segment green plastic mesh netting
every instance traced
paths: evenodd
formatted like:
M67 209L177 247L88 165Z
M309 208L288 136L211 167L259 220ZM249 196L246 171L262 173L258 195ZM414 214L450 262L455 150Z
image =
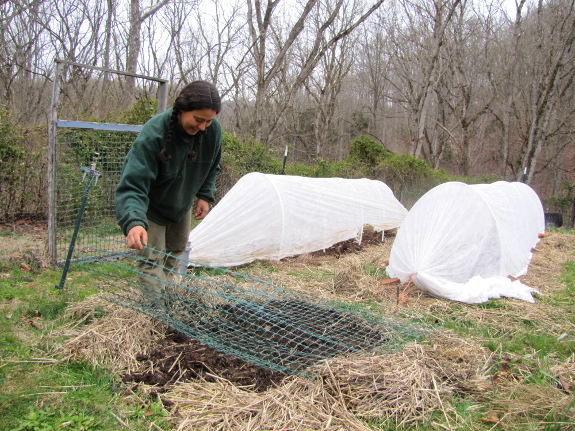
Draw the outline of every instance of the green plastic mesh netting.
M230 270L202 265L190 268L183 274L171 272L161 279L145 275L137 268L143 259L135 254L114 260L98 260L75 264L75 269L89 272L108 301L136 310L195 340L230 356L267 369L292 374L304 374L321 360L355 352L383 353L393 351L407 342L424 336L425 331L410 324L388 320L347 304L328 301L320 297L283 287ZM150 283L160 287L149 288Z
M283 287L230 270L202 265L190 268L183 274L173 271L161 279L142 273L137 267L144 261L136 253L121 259L109 260L101 259L75 264L75 269L89 272L107 300L142 313L191 338L227 355L270 370L293 374L304 374L321 360L356 352L384 353L393 351L407 342L423 337L426 331L405 322L392 321L347 304L329 301L321 297Z

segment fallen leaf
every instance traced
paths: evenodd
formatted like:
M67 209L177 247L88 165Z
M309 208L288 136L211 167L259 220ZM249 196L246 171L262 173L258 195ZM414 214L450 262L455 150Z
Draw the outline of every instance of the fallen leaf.
M31 268L25 263L21 263L20 266L23 270L27 272L31 272Z
M488 415L490 416L485 416L480 419L484 422L497 424L500 423L500 419L497 416L493 415Z
M571 388L571 386L566 380L563 376L559 376L558 379L562 387L566 392L571 393L572 393Z
M390 278L382 280L381 281L380 279L379 284L386 285L398 283L400 281L399 278Z

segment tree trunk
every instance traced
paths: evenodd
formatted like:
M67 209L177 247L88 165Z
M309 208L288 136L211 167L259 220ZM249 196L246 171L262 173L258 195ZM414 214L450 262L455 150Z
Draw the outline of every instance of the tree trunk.
M127 43L126 68L126 72L136 74L138 71L138 63L141 47L141 28L144 21L158 11L162 7L166 5L171 0L161 0L144 11L140 7L140 0L130 0L130 22ZM126 76L126 80L125 103L129 106L135 101L135 77L131 76Z

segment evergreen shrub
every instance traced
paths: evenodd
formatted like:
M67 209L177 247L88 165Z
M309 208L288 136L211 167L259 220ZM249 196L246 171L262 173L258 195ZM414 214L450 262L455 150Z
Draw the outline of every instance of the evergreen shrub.
M372 167L383 161L387 157L391 156L393 154L384 148L382 144L379 143L371 137L363 135L354 140L351 146L349 155L350 159L368 166Z

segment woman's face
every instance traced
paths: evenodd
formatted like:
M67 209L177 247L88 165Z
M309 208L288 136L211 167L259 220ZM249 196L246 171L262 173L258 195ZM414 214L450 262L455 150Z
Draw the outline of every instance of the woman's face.
M180 124L184 131L190 135L194 135L200 131L204 131L208 126L210 126L216 116L216 112L210 108L206 108L201 110L186 111L180 112L179 116L179 120Z

